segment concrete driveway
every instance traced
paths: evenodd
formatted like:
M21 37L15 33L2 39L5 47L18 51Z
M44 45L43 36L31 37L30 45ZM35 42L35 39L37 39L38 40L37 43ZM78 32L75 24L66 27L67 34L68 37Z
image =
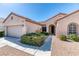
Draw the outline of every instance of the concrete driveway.
M30 54L25 52L12 47L7 45L6 45L0 48L0 56L33 56Z

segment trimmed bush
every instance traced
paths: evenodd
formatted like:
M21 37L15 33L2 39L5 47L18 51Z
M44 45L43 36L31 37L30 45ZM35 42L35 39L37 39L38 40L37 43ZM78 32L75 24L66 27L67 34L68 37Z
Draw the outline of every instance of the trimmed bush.
M61 35L59 36L60 40L65 41L67 41L67 37L65 35Z
M50 34L47 32L41 32L41 34L48 35Z
M28 36L37 35L35 34L37 33L28 33L24 35Z
M75 34L70 34L69 36L68 34L68 39L71 40L78 42L79 42L79 37Z
M24 45L25 44L36 46L39 46L40 48L41 44L42 46L45 40L46 35L45 37L45 35L41 35L41 33L29 33L24 35L21 37L21 41Z
M4 31L0 31L0 37L3 37L4 35Z

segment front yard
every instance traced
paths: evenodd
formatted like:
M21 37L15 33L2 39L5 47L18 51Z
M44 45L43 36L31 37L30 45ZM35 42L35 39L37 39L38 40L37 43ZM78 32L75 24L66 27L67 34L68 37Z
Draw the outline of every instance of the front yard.
M31 46L31 45L23 44L21 42L19 42L20 39L19 38L13 38L13 37L3 37L3 38L0 38L0 46L1 48L0 49L1 49L1 51L4 51L4 52L0 52L4 54L0 54L0 55L5 55L4 53L6 53L8 55L6 51L7 51L6 47L5 47L5 45L11 46L10 47L13 47L16 48L17 50L24 51L26 54L28 53L28 54L34 55L34 56L50 56L51 55L51 38L53 36L50 35L45 39L45 43L41 47ZM9 52L9 56L10 54L14 55L13 53ZM3 50L3 49L1 49L3 46L5 49ZM13 50L11 49L11 51L14 51L14 49ZM10 49L7 50L10 51ZM5 51L4 50L5 50ZM22 55L22 54L21 55Z
M21 37L21 43L29 45L38 46L40 47L41 46L44 44L45 40L49 34L45 32L38 32L36 33L30 33L26 34Z
M73 42L75 41L70 42L66 41L63 41L56 37L55 36L53 41L52 48L52 54L51 52L52 56L79 56L79 42Z
M17 51L14 49L12 47L16 48L18 50L21 50L17 52L20 52L20 54L18 53L17 55L36 55L37 57L38 55L42 55L43 56L44 55L50 56L51 52L50 50L51 50L51 38L53 36L49 35L49 33L46 33L44 32L44 33L30 33L30 34L25 34L25 35L23 35L23 37L21 37L22 39L19 38L13 38L13 37L3 37L5 35L1 36L1 38L0 38L0 46L1 48L0 49L2 51L0 55L16 55L15 52ZM10 51L10 49L6 47L6 46L3 45L7 45L10 46L12 48L11 50L11 52L7 52L7 51ZM29 45L29 44L27 44L27 42L29 43L33 43ZM36 44L33 47L32 44ZM22 42L22 39L23 39L24 42ZM5 46L2 48L2 46ZM30 42L29 40L31 40ZM5 52L4 50L6 50ZM22 51L21 53L20 51ZM12 54L11 52L13 52ZM41 44L41 43L43 43ZM23 52L23 51L25 51ZM3 32L2 32L3 33ZM28 38L28 39L27 38ZM28 40L28 41L27 40ZM43 41L43 42L42 41ZM24 43L25 42L25 43ZM26 54L25 54L26 53Z

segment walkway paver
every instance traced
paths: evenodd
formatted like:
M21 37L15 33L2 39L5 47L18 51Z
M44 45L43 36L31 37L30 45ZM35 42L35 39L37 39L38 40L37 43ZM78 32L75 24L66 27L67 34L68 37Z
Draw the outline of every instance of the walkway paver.
M54 37L53 40L54 38L52 46L52 56L79 56L79 42L70 42L62 41L58 38Z

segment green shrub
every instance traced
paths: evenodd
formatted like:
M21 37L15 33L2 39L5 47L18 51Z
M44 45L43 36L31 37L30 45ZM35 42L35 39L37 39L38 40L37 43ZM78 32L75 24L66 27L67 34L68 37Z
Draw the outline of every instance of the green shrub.
M61 35L59 36L60 40L65 41L67 41L67 37L65 35Z
M44 35L41 35L41 33L28 33L30 34L26 34L21 37L21 41L23 44L27 44L36 46L40 46L44 43L45 37Z
M71 40L78 42L79 42L79 37L75 34L70 34L69 36L68 34L68 39Z
M41 34L48 35L50 34L47 32L41 32Z
M4 31L0 31L0 37L3 37L4 35Z
M37 33L28 33L24 35L28 36L37 35L35 34Z
M34 35L35 36L46 35L41 32L36 32L38 33L30 33L24 34L28 36L33 36Z

